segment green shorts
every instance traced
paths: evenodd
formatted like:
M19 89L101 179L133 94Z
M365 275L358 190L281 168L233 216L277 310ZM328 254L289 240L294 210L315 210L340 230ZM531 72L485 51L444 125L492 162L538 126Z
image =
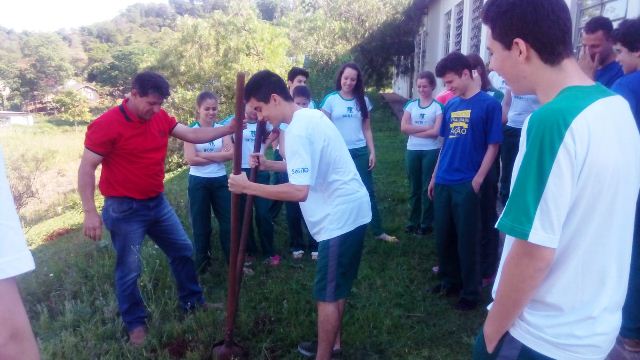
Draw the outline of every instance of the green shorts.
M315 278L313 295L315 300L321 302L334 302L346 298L350 293L354 280L356 279L361 258L365 233L367 226L366 224L358 227L346 233L330 239L319 242L318 249L318 259Z

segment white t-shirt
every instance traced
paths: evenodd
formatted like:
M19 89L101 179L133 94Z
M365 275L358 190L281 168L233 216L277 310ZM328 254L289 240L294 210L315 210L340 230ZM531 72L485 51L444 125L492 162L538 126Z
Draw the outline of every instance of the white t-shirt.
M433 126L435 123L436 116L442 114L442 105L434 100L425 107L421 107L419 99L415 99L407 102L404 107L404 111L410 113L411 117L411 124L421 126ZM410 134L407 143L407 150L430 150L439 149L441 146L441 142L437 136L434 138L423 138L411 135Z
M537 109L541 106L536 95L518 95L511 93L511 103L508 114L507 126L518 128L522 128L526 118Z
M258 123L254 122L255 123L246 123L247 127L243 130L242 149L242 156L241 167L245 169L250 168L249 161L249 156L253 153L256 135L256 131ZM269 132L272 130L272 126L268 123L266 125L266 131ZM262 143L260 152L264 154L266 144Z
M291 122L287 127L285 134L285 153L289 182L296 185L309 185L308 199L300 204L302 213L309 230L315 240L320 241L330 239L350 231L361 225L366 224L371 221L371 206L369 197L346 146L337 129L320 110L300 109L295 112Z
M190 166L189 174L201 177L218 177L226 175L226 170L224 162L215 162L207 165L195 166ZM202 144L195 144L196 152L212 153L213 152L221 152L223 147L223 139L220 138L210 142ZM201 127L199 122L195 122L190 126L196 128ZM214 124L214 128L223 126L218 124Z
M489 81L490 81L492 86L497 89L501 91L504 95L505 94L508 87L505 80L495 71L491 71L488 75Z
M10 189L4 163L2 150L0 147L0 253L0 279L7 279L32 270L35 268L33 257L27 246L18 215L16 211L14 201Z
M360 148L366 146L366 140L363 131L363 119L355 98L350 99L346 99L341 96L339 92L335 91L327 95L324 99L321 105L321 109L331 115L330 118L339 131L347 145L348 149ZM369 100L365 95L365 101L370 112L372 108Z
M523 240L538 245L555 249L555 257L548 273L509 331L517 339L527 346L551 358L567 360L604 359L614 345L621 323L621 312L627 290L636 204L640 183L640 135L629 106L623 98L598 84L591 86L577 86L565 88L551 101L532 114L525 123L513 172L510 197L496 227L507 234L499 270L493 290L494 297L500 282L505 260L514 242Z

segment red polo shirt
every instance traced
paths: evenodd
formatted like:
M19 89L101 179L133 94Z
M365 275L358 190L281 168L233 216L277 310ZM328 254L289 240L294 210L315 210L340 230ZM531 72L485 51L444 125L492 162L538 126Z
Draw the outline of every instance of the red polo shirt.
M88 127L85 139L85 148L103 157L99 188L103 196L109 196L128 197L138 199L147 199L158 195L164 191L164 167L169 136L178 122L162 109L149 120L141 120L126 107L126 98L121 105L111 109L92 122Z

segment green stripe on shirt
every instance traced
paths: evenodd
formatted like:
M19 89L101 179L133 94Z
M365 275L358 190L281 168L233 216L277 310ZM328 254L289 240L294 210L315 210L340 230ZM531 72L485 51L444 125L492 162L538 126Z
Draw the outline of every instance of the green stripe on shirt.
M563 89L552 101L544 105L532 114L527 125L525 146L523 158L517 173L512 191L503 213L496 227L501 231L519 239L528 240L540 203L556 158L567 133L576 117L589 106L600 99L610 96L615 95L600 84L589 86L574 86Z

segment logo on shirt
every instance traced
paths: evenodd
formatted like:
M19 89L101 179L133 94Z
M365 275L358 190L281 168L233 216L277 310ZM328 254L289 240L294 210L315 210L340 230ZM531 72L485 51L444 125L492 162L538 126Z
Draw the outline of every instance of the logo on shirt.
M451 114L450 131L449 138L455 138L461 136L466 135L468 130L470 117L471 117L471 110L464 110L460 111L452 112Z
M349 113L353 113L353 107L349 106L348 108L347 106L347 112Z
M291 175L302 174L308 173L309 171L309 169L307 168L297 168L295 169L291 169Z
M425 114L423 113L418 114L420 115L420 119L424 120L425 116Z

